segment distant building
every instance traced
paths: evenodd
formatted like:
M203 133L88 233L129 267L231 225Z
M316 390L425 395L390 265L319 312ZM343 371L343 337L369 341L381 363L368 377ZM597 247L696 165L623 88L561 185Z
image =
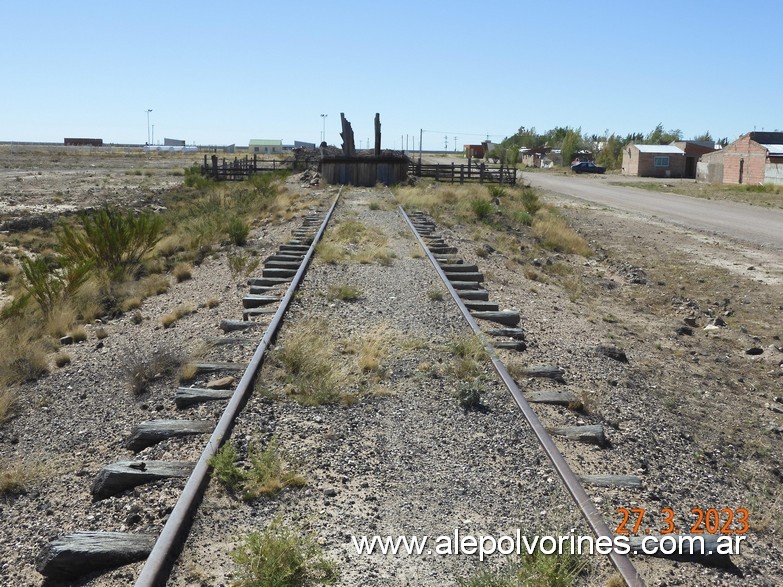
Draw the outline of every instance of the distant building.
M685 153L682 149L672 145L638 145L631 143L623 148L622 174L628 176L672 178L680 178L684 176L686 160Z
M714 141L696 141L684 140L682 141L675 141L670 144L677 147L685 152L685 168L683 177L688 178L696 178L697 164L702 156L708 153L716 151L716 147Z
M294 140L294 148L300 148L309 149L313 150L316 149L316 145L317 144L308 142Z
M762 184L772 184L783 185L783 132L751 132L742 136L719 151L702 156L698 164L697 179L716 183L757 185Z
M184 147L186 144L185 140L172 139L168 138L164 138L164 142L163 145L166 146L171 146Z
M103 139L97 138L64 138L64 146L94 146L98 147L103 146Z
M249 141L249 152L259 154L274 154L283 152L283 147L282 140L258 140L254 139Z
M484 144L472 145L467 144L463 146L464 155L468 158L484 158L487 151Z
M536 168L546 167L547 166L543 163L545 160L551 162L546 156L553 150L549 147L524 147L519 150L519 160L525 167Z

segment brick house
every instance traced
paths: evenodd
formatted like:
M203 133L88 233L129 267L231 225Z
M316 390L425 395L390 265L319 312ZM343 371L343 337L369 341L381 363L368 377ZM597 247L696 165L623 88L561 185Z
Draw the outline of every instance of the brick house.
M720 157L702 158L702 163L707 165L712 164L713 168L722 161L722 174L718 181L728 184L746 184L755 185L767 183L783 185L783 132L751 132L742 136L725 147L721 152ZM713 174L712 180L715 182L717 174Z
M675 141L670 144L677 147L685 152L685 169L683 177L688 178L696 178L697 168L697 163L702 156L708 153L716 151L715 144L713 141L696 141L684 140L682 141Z
M627 176L679 178L684 176L686 165L686 158L684 150L672 145L638 145L631 143L623 148L622 174Z

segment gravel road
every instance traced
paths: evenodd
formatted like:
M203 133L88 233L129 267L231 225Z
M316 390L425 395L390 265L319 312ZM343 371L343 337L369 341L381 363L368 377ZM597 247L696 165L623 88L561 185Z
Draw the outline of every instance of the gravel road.
M605 185L603 177L562 176L539 173L523 173L523 178L533 186L648 217L653 217L688 228L714 233L749 242L778 251L783 251L783 210L774 210L731 202L707 200L634 188Z

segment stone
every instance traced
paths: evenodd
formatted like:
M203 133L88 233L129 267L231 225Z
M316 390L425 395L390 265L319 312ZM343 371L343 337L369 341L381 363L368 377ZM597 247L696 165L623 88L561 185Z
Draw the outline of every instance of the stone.
M234 383L236 379L232 376L227 376L222 378L210 381L206 385L206 389L224 390L230 388Z

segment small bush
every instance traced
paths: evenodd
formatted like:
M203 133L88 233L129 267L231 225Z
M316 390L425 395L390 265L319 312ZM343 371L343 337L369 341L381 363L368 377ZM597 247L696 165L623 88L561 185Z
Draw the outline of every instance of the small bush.
M233 443L227 441L214 456L210 458L209 464L212 468L212 477L216 479L225 486L233 490L238 488L245 479L245 472L236 464L239 457L238 453Z
M532 188L524 188L521 196L523 205L527 213L532 216L536 214L541 209L542 205L537 194Z
M10 281L17 275L19 271L15 265L11 263L0 262L0 282L5 283Z
M229 223L227 227L227 234L233 244L237 246L241 246L246 245L250 230L248 225L244 221L239 218L233 218Z
M286 488L293 487L301 487L306 484L306 480L294 471L286 468L283 463L281 456L277 437L273 436L265 449L261 450L254 446L250 447L248 457L252 467L247 471L243 486L245 499L255 499L263 495L273 495Z
M184 169L184 182L185 186L197 189L204 189L213 184L211 180L203 175L201 171L201 167L199 165L195 165L188 168Z
M470 201L471 209L478 220L485 220L489 218L493 211L493 206L491 202L483 198L475 198Z
M463 383L458 387L456 395L458 403L464 410L474 409L480 406L481 402L481 390L474 384Z
M428 298L432 301L442 301L444 298L444 292L440 289L430 289L427 293Z
M55 357L54 361L57 367L61 368L71 363L72 359L67 353L58 353Z
M128 380L130 388L133 394L138 396L147 391L152 382L167 376L173 376L184 362L179 354L169 351L156 351L147 356L136 353L132 353L126 357L123 371Z
M82 342L88 339L88 334L83 324L75 327L70 331L69 335L73 338L74 342Z
M97 338L98 340L102 340L108 337L109 335L105 328L101 327L100 327L95 330L96 339Z
M507 191L504 187L493 185L488 186L488 191L490 198L496 199L494 198L501 199L509 196Z
M531 226L533 221L533 216L529 212L520 210L512 213L511 217L513 221L519 224L526 226Z
M334 584L339 576L333 564L326 559L321 548L312 537L303 535L285 527L280 517L276 517L263 532L255 532L248 535L240 546L231 553L232 558L239 566L237 587L308 587L316 585Z
M61 252L75 265L87 263L94 265L98 270L105 271L111 278L116 278L123 274L127 274L140 263L143 256L153 249L159 241L164 223L163 217L149 213L136 214L131 211L124 213L116 209L105 207L91 215L80 215L80 226L77 230L63 223L58 239Z
M357 301L360 297L362 292L357 288L347 285L340 285L338 286L331 286L329 289L328 299L333 300L337 299L343 301L352 302Z

